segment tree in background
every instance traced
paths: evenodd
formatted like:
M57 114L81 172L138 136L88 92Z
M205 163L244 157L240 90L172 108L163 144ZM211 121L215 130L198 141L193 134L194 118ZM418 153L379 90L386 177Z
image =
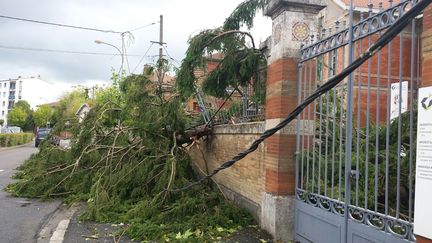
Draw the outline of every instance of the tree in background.
M18 107L19 108L14 108L9 112L8 117L8 125L11 126L16 126L23 127L26 123L27 115L25 112L25 111Z
M177 87L180 92L186 99L195 93L196 80L195 69L205 69L207 61L207 57L213 53L220 53L223 57L216 69L211 72L203 81L202 86L203 91L208 94L213 96L222 98L227 96L226 89L230 87L238 88L247 86L249 84L253 85L255 93L263 102L265 95L265 81L259 73L261 69L266 67L266 61L265 57L255 44L251 34L249 32L240 30L242 26L250 30L253 26L253 21L256 13L265 6L267 0L246 0L238 6L219 28L203 30L188 41L189 45L186 55L177 74Z
M51 118L51 123L53 126L58 123L63 124L55 127L59 128L62 127L68 121L78 120L75 114L82 104L90 102L88 100L87 91L83 89L77 89L65 95L60 99L58 106L53 110Z
M31 109L30 105L27 101L23 100L16 102L12 110L9 112L8 117L8 125L11 126L16 126L20 127L24 130L28 131L33 129L33 112Z
M44 127L49 122L51 122L52 117L53 113L53 109L48 105L41 105L33 114L34 123L36 127Z
M14 108L20 108L28 114L32 112L30 105L27 101L23 100L19 100L21 101L16 102L14 106Z
M0 126L3 126L4 124L4 120L2 119L0 119Z

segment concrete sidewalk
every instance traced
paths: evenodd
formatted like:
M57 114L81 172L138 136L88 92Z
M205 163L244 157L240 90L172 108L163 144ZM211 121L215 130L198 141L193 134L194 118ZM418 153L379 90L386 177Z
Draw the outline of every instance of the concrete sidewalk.
M79 216L83 212L84 206L81 206L69 209L70 213L62 213L66 217L61 220L57 220L58 224L56 231L54 231L51 238L48 242L53 243L79 243L83 242L96 243L106 243L110 242L125 243L137 242L124 235L118 237L118 233L126 226L107 223L83 222L79 220ZM257 226L251 226L237 232L218 242L240 243L244 242L253 243L273 242L272 238L269 234L262 230ZM38 241L38 242L43 243L47 241Z

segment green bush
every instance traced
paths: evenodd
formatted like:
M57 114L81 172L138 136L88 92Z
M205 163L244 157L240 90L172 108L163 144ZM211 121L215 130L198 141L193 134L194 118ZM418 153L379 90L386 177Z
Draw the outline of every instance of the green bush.
M0 147L7 147L19 145L31 142L32 141L34 136L33 133L9 133L7 134L0 134Z

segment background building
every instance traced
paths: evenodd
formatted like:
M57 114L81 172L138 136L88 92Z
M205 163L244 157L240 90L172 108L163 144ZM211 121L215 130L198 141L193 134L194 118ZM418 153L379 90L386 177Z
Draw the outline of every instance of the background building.
M52 101L55 90L52 83L41 79L40 76L36 77L24 78L20 76L15 79L10 79L0 80L0 119L5 120L4 125L7 125L7 117L8 113L13 107L15 103L21 100L27 101L30 105L33 110L39 105L48 101Z

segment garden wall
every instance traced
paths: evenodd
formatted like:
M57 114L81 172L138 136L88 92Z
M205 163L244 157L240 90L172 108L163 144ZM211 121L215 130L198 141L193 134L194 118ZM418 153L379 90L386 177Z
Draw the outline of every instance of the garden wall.
M192 146L189 152L197 171L202 174L207 174L240 152L248 148L254 140L260 136L266 127L264 122L249 123L222 125L214 127L212 135ZM261 211L261 204L264 187L264 146L260 145L256 151L237 163L229 169L222 171L213 178L219 185L226 197L252 213L259 223Z

